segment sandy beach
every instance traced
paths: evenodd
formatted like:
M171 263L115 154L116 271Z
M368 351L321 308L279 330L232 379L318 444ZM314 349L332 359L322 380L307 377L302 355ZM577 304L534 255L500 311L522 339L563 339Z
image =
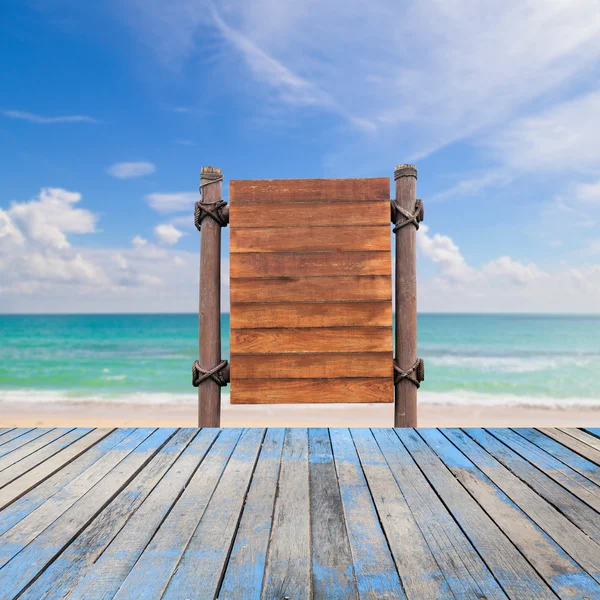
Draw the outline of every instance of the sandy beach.
M24 404L0 403L0 427L49 427L54 426L77 427L124 427L128 426L151 427L197 427L197 409L192 403L181 406L165 405L151 405L70 403L36 404L31 402ZM246 406L224 404L222 411L222 427L390 427L393 423L393 405L278 405ZM424 404L419 408L419 427L453 427L462 426L485 427L550 427L587 427L600 426L600 408L561 408L482 406L473 405L467 406Z

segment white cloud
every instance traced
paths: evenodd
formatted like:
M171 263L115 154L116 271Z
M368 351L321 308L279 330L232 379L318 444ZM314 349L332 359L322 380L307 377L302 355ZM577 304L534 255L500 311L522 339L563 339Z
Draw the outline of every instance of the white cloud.
M195 203L200 200L199 192L175 192L173 193L151 193L146 196L146 200L150 207L156 211L161 213L178 212L192 209Z
M425 257L433 261L438 267L442 276L452 282L461 283L471 280L476 276L475 270L468 266L458 247L449 236L437 234L431 236L427 225L421 224L419 231L417 233L417 241L418 247Z
M98 123L99 121L87 115L72 115L53 117L46 117L29 112L14 110L2 110L1 113L5 116L10 118L24 120L36 123L44 124L59 123L77 123L81 122L94 123Z
M154 228L155 234L160 243L169 245L173 245L177 243L181 237L185 234L170 224L160 224Z
M117 254L113 255L113 260L115 263L119 268L124 270L128 268L128 263L121 253L115 253Z
M156 166L152 163L144 161L140 161L136 162L127 162L115 163L106 169L107 173L116 178L123 179L135 178L145 176L154 173L156 170Z
M594 183L582 183L575 186L575 196L577 199L587 203L600 203L600 180Z
M147 240L140 236L136 235L132 240L132 245L137 248L145 246L148 244Z
M507 277L515 283L521 285L549 276L541 270L534 263L525 264L515 261L508 256L502 256L486 264L482 270L483 274L489 277Z

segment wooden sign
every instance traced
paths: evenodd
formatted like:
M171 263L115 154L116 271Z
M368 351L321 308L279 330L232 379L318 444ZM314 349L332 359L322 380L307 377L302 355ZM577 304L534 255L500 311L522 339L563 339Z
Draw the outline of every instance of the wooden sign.
M390 232L390 181L386 178L368 179L247 180L230 182L231 403L236 404L297 403L393 402L391 237Z

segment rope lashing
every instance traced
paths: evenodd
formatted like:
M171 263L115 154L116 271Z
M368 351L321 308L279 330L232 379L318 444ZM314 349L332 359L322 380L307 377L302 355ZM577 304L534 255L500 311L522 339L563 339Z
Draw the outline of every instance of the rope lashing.
M228 382L226 380L222 371L223 371L228 364L228 360L223 360L216 366L208 370L203 368L197 359L192 366L192 383L194 387L198 387L202 382L210 378L221 387L226 386Z
M218 223L220 226L224 227L227 225L227 221L222 211L223 207L228 203L222 200L218 200L214 202L195 202L194 219L194 223L199 232L201 229L201 224L203 219L208 216Z
M199 232L201 229L201 224L204 218L208 216L218 223L222 227L227 226L227 221L223 214L222 210L227 204L223 199L212 202L196 202L194 213L194 223ZM218 172L205 171L203 170L201 174L201 182L199 187L199 191L202 196L203 188L211 184L220 182L224 179L222 173Z
M420 387L420 383L424 380L424 362L422 358L417 358L415 364L407 371L403 371L394 360L394 370L395 374L394 381L395 384L399 383L402 379L407 379L413 383L418 388Z
M424 209L422 201L416 198L414 212L411 213L399 205L396 200L392 201L392 206L396 214L396 224L393 230L394 234L401 228L409 224L413 224L418 231L419 227L419 223L424 219ZM406 218L400 222L397 221L399 214L403 215Z

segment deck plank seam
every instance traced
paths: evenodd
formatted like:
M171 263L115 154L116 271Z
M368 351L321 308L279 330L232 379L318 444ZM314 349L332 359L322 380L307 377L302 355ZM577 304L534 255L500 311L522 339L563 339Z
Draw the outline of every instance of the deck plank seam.
M113 501L145 468L148 464L172 438L179 429L175 429L172 434L159 445L140 465L107 500L76 532L44 566L18 593L14 598L15 600L23 594L42 575L82 533ZM103 476L99 483L123 461L121 461ZM8 564L17 558L21 551L28 547L26 546L5 564ZM138 447L159 429L154 428L153 432L138 445ZM78 499L78 502L93 490L94 486ZM54 519L44 531L54 523L58 519ZM37 536L28 545L34 542ZM38 535L43 534L42 530Z

